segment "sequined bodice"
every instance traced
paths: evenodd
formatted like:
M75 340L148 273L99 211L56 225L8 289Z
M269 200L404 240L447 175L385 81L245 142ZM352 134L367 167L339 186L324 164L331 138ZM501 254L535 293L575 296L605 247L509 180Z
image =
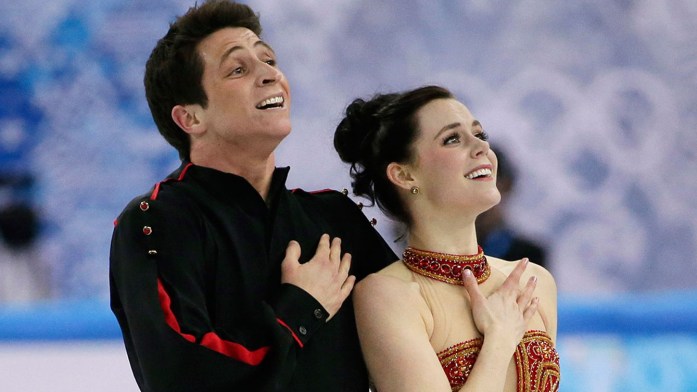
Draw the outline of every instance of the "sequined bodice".
M558 392L560 374L559 357L549 336L544 331L531 330L526 333L517 347L514 357L517 374L517 392ZM460 343L438 353L438 357L454 392L463 386L467 379L476 360L482 345L482 338L477 338Z

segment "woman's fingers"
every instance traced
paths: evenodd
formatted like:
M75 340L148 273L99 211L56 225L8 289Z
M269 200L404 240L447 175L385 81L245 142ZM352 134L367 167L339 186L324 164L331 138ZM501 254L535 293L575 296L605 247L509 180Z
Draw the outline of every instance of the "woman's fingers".
M531 301L537 282L537 278L534 276L527 280L528 281L525 287L520 294L517 299L517 303L521 311L525 309Z
M529 261L527 258L522 258L517 264L511 273L502 284L501 289L510 291L514 291L519 290L520 279L524 272L527 266Z
M465 289L469 296L473 307L477 304L479 304L486 300L479 288L479 284L469 268L465 268L463 271L462 276Z
M530 320L537 310L539 302L539 298L535 297L530 301L529 305L525 309L523 313L523 318L526 323Z

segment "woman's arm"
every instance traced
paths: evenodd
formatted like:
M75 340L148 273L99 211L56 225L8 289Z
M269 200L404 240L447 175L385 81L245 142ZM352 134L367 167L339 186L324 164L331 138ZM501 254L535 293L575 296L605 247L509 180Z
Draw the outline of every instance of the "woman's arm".
M450 391L450 385L434 351L429 341L429 332L432 321L426 304L420 295L418 287L415 283L408 283L391 276L372 274L356 285L353 296L356 319L361 346L371 377L379 392L404 391Z
M386 275L375 274L368 277L357 285L353 294L357 325L362 348L370 374L379 392L404 391L450 391L450 385L430 341L433 320L416 284L408 283ZM506 372L516 347L524 333L527 321L535 313L537 301L530 300L536 283L531 279L522 291L518 283L525 266L524 262L519 264L502 286L488 297L483 297L472 275L465 278L467 291L471 299L476 324L484 336L484 342L478 358L462 391L503 391Z

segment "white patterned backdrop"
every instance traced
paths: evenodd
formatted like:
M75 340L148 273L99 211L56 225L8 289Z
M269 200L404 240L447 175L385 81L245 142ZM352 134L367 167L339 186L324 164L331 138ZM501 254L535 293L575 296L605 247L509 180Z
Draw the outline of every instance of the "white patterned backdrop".
M278 151L278 164L292 166L288 185L308 189L349 187L348 171L334 153L331 136L344 108L353 98L436 83L450 88L467 104L519 170L517 193L507 202L514 228L548 246L548 265L556 277L560 293L560 349L563 391L697 391L697 334L697 123L697 3L693 0L294 0L256 0L247 2L260 12L265 38L275 49L293 90L293 132ZM145 59L174 16L183 13L195 0L0 0L0 210L24 200L39 213L41 230L33 248L18 250L0 239L0 363L11 372L0 380L0 390L136 391L121 343L106 347L88 339L119 339L118 329L108 307L108 253L113 221L125 204L178 166L177 155L156 132L144 99L142 81ZM378 228L391 242L395 227L373 207L365 215L378 218ZM5 301L26 301L48 293L58 301L15 307ZM63 379L66 373L85 377ZM86 362L94 372L82 372Z
M343 108L355 97L435 83L449 87L470 107L497 145L503 146L520 171L518 193L509 201L515 227L549 246L549 263L562 293L587 294L697 288L697 2L690 0L580 0L576 1L306 0L287 1L259 0L248 3L260 12L265 38L277 51L281 66L292 83L294 131L279 150L278 163L291 165L290 186L308 188L349 187L348 170L337 158L330 140ZM43 221L37 256L48 266L55 294L63 298L108 297L107 267L112 221L127 202L177 166L177 155L156 132L143 96L142 77L145 59L174 16L183 13L194 1L136 0L3 0L0 5L0 162L3 172L26 172L36 178L30 196ZM379 230L390 237L390 223L380 216ZM15 191L3 190L0 202L19 197ZM380 215L375 208L367 210L369 217Z

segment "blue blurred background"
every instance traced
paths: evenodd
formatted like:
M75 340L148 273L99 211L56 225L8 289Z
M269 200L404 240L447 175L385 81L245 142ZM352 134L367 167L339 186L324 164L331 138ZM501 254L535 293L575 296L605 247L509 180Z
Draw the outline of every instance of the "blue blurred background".
M331 148L332 133L346 105L354 98L435 83L451 88L483 124L493 143L503 149L518 173L515 192L503 201L510 228L546 248L546 264L556 277L560 295L560 349L562 356L562 391L697 391L697 102L697 3L691 0L579 0L574 2L475 0L299 0L291 2L262 0L246 2L260 12L264 39L274 47L293 93L293 132L279 149L277 163L292 166L288 185L308 189L349 187L348 171ZM113 219L133 196L142 193L179 164L176 152L163 141L154 127L143 95L142 76L147 55L173 19L193 4L193 0L52 0L0 1L0 210L3 238L0 242L0 342L112 340L120 337L108 309L108 252ZM392 242L396 227L372 207L365 215L378 218L378 230Z

